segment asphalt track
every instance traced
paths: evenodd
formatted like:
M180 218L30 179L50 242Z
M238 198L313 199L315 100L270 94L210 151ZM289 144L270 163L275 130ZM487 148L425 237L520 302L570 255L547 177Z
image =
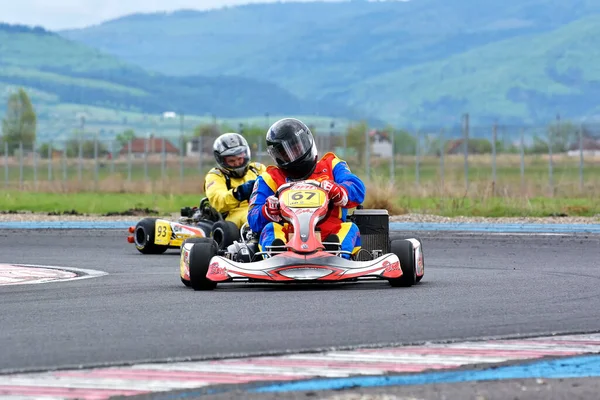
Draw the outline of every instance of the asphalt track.
M0 372L48 369L109 363L126 363L146 360L250 354L378 343L406 343L499 336L600 330L600 236L582 234L575 236L517 236L450 233L423 233L426 273L422 283L411 288L392 288L385 282L348 284L340 286L292 287L239 284L221 286L214 292L194 292L179 283L177 251L157 256L142 256L125 239L123 230L4 230L0 235L1 262L68 266L106 271L108 275L76 281L35 285L0 286Z

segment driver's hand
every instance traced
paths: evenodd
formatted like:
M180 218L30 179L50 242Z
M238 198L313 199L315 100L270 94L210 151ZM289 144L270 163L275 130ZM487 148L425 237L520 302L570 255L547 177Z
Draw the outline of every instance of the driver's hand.
M279 205L279 200L276 196L272 195L267 198L262 210L264 217L274 222L281 222L281 213Z
M329 180L321 181L321 188L328 192L329 196L329 199L333 201L334 206L340 206L342 207L348 204L348 195L346 189L340 185L334 182Z

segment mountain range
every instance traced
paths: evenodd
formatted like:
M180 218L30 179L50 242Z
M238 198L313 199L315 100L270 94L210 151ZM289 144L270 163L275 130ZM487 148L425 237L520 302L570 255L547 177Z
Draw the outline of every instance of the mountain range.
M444 124L459 120L462 113L470 113L473 120L488 121L500 119L508 123L540 123L554 117L557 112L573 116L595 112L600 74L592 65L600 62L600 2L592 0L505 0L501 2L470 0L412 0L407 2L371 2L367 1L257 4L201 12L184 10L178 12L131 15L88 28L59 32L65 37L102 50L147 69L173 75L195 74L236 76L273 82L303 98L342 103L360 110L360 114L372 116L394 124L429 123Z

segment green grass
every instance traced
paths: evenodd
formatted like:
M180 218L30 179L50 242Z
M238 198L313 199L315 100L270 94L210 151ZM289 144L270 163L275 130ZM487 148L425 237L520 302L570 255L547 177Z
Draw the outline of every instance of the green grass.
M7 211L25 211L55 213L62 213L75 211L82 214L104 214L114 212L121 212L133 209L150 209L164 215L177 212L181 207L199 205L200 195L156 195L125 193L96 193L92 192L63 194L59 193L42 193L11 191L5 191L0 196L0 210Z
M29 211L47 213L72 213L103 215L109 213L121 213L137 209L154 211L159 215L167 215L178 212L181 207L198 205L202 194L175 195L124 193L43 193L25 192L9 190L0 194L0 211L7 212ZM420 198L400 196L392 200L396 207L389 210L391 214L418 213L433 214L451 217L459 216L506 217L543 217L560 215L575 216L594 216L600 214L600 203L589 199L563 199L533 198L525 199L489 198L483 201L479 199L430 197Z

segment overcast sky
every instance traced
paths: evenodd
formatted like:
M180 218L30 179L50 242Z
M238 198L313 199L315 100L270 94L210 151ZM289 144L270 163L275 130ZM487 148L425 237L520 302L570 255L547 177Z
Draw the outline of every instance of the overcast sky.
M55 30L88 26L131 13L142 12L170 11L184 8L189 9L202 9L217 8L226 5L236 5L254 2L272 2L277 0L0 0L1 4L0 21L13 24L38 25L50 30Z

